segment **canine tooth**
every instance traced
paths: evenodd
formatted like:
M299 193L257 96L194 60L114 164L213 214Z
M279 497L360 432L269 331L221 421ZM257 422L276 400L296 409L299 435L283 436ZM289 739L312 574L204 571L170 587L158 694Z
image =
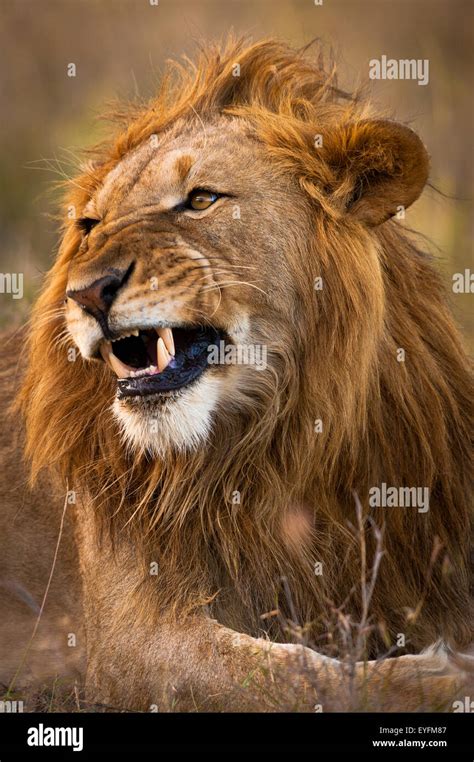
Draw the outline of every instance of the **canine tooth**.
M104 361L108 362L108 356L111 352L111 342L107 341L102 341L99 348Z
M129 377L131 372L128 366L126 365L118 358L111 352L108 359L110 365L118 377L119 378L125 378Z
M139 335L139 331L138 329L134 329L136 330L132 331L130 335L133 336L134 336L138 337Z
M162 338L167 350L171 356L175 356L175 348L173 334L172 329L168 327L164 327L162 328L158 328L157 331L158 335Z
M162 338L159 336L157 343L157 361L158 371L161 372L165 369L171 360L171 356L168 351Z
M117 376L119 378L126 378L131 376L131 372L129 367L123 363L113 354L110 342L103 342L100 347L100 351L106 363L110 366Z

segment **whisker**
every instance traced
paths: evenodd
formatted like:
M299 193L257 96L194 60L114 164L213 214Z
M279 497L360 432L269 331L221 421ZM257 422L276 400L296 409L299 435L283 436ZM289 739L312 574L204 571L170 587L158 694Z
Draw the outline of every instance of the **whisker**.
M194 262L198 261L211 262L216 261L221 264L227 267L242 269L257 269L257 266L243 265L236 264L230 262L224 258L215 256L210 256L190 257L186 255L182 254L174 257L174 262L190 261ZM201 265L204 267L207 265Z
M219 299L216 307L210 317L211 318L213 317L218 310L221 304L222 298L222 291L219 287Z
M82 187L76 180L67 174L62 166L59 158L55 156L53 159L48 159L44 157L36 160L32 160L24 165L26 169L52 172L52 173L60 176L64 181L85 192L88 192L86 188ZM45 166L33 166L40 162L44 162ZM53 161L57 163L55 167Z
M216 270L203 276L195 281L196 283L207 278L209 278L219 274L229 274L229 270Z
M263 294L268 297L268 293L256 285L249 282L239 281L226 281L224 282L220 282L214 286L206 286L200 290L203 292L213 290L217 288L224 288L230 286L243 285L248 286L257 290Z
M209 327L213 327L212 323L210 322L210 318L203 310L186 305L186 309L193 312L197 313L202 320L203 320L205 324L209 325Z

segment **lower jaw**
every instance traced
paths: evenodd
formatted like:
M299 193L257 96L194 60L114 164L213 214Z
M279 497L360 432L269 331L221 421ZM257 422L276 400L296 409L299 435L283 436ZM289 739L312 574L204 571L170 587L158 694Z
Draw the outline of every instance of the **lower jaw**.
M123 399L129 397L139 397L152 396L172 397L177 396L193 385L204 373L205 368L194 369L185 374L181 373L178 380L172 369L167 369L158 374L132 378L118 379L117 384L117 395L118 399Z

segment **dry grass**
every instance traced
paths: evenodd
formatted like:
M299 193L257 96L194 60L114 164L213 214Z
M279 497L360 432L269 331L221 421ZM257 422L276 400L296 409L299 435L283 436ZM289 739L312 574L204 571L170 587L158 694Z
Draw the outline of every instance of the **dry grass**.
M400 655L404 650L392 645L382 622L373 621L370 606L384 552L383 547L383 529L376 526L370 517L365 516L358 496L354 494L356 521L348 527L357 539L360 552L360 578L354 582L351 595L359 594L362 602L361 617L356 621L347 612L350 596L339 605L327 600L327 630L323 643L316 643L309 638L310 623L301 624L291 599L291 595L287 581L282 580L291 618L284 618L278 608L261 617L277 616L289 642L301 645L301 653L293 687L279 683L272 673L271 660L260 657L248 674L239 689L244 692L251 688L261 693L263 705L272 707L274 712L292 712L307 711L309 696L314 696L314 711L351 712L377 711L377 695L390 687L386 681L374 691L374 683L378 679L377 668L361 680L361 675L367 665L367 641L375 627L386 634L387 650L377 661L380 666L388 658ZM11 690L6 686L0 686L0 700L23 701L24 711L41 713L86 712L108 713L121 712L142 712L132 706L124 708L88 701L84 693L84 687L77 682L56 678L52 683L33 688ZM337 698L324 692L325 678L323 670L315 674L314 665L308 663L307 648L325 652L340 661L340 679ZM433 703L428 696L420 702L418 712L450 710L455 695L448 692L443 703ZM172 690L167 691L164 686L162 703L159 707L160 712L179 712L179 704ZM375 539L375 548L371 563L368 563L366 523ZM420 612L423 604L422 599L415 611L407 611L407 631ZM261 677L265 678L265 684L273 684L272 690L263 689ZM206 711L206 707L195 705L195 712ZM433 564L439 549L433 550Z

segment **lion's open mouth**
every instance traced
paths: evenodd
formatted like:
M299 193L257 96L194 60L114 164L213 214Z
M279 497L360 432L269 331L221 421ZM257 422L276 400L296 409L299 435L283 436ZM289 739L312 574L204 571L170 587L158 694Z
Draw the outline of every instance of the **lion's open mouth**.
M118 397L142 396L178 390L192 383L205 371L208 365L209 348L219 342L223 335L220 331L211 327L191 327L144 329L137 329L110 342L106 341L102 342L100 349L103 358L118 377Z

